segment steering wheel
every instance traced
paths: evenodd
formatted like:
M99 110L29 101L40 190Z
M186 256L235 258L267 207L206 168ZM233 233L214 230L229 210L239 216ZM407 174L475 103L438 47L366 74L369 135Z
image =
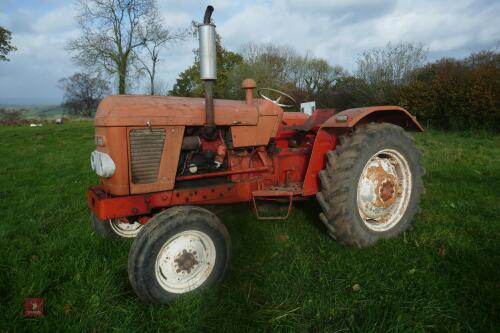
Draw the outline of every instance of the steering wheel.
M268 100L283 108L291 108L297 105L297 103L295 99L289 95L281 91L275 89L269 88L259 88L258 90L257 88L258 95L264 99ZM266 92L269 96L271 92L278 95L277 99L273 99L265 95L263 92ZM282 97L284 97L290 101L293 103L291 104L284 104L280 103Z

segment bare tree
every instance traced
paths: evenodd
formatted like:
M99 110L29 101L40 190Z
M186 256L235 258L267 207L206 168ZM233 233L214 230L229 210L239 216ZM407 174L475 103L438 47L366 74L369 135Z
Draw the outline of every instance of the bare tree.
M397 44L388 43L384 48L378 48L368 51L363 52L361 56L357 59L357 69L355 72L355 76L368 84L372 90L373 100L377 102L394 102L397 97L400 86L408 82L411 73L416 69L422 66L426 59L426 55L427 51L423 44L419 43L415 44L411 43L402 42Z
M103 80L99 75L95 76L83 73L75 73L74 75L59 80L59 88L64 90L63 105L69 109L71 114L80 116L89 117L93 115L98 105L102 98L110 93L110 89L106 80Z
M145 42L149 40L151 35L151 30L148 24L152 18L158 15L156 0L78 0L79 15L77 19L81 32L79 37L68 42L67 49L74 53L74 59L76 63L87 68L98 69L103 69L109 74L117 77L119 94L125 94L127 89L127 77L132 67L131 65L135 59L134 54L135 49L144 46Z
M246 77L251 77L255 79L260 87L271 87L289 92L299 99L309 100L321 98L323 100L327 99L326 95L335 83L338 78L345 75L345 71L339 66L332 67L326 60L308 55L303 56L297 53L295 49L289 46L280 46L272 44L264 44L248 43L243 45L240 51L244 58L244 62L236 67L230 74L232 85L239 88L239 82ZM324 105L327 103L320 103Z
M8 30L0 26L0 61L8 61L10 60L6 57L9 52L17 50L17 49L11 42L11 32Z
M290 67L294 70L290 75L290 80L297 88L302 90L307 93L308 96L320 95L326 90L331 88L334 85L338 78L346 75L345 70L340 66L332 66L325 60L307 55L305 56L299 56L292 60Z
M156 70L157 66L160 61L160 51L169 44L183 40L189 35L189 30L185 29L179 29L175 31L165 28L161 17L157 11L148 17L147 26L147 31L142 27L138 30L139 36L143 40L144 44L141 50L134 51L138 65L138 70L147 74L149 81L149 92L151 96L156 94L155 88L157 84L156 79Z

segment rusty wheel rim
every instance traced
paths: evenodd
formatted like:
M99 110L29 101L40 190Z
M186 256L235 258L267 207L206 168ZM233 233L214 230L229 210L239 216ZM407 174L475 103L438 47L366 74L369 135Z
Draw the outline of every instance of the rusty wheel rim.
M209 236L203 232L195 230L190 230L179 233L167 240L160 250L156 260L155 269L156 278L162 288L169 292L179 294L191 291L199 287L207 280L211 273L215 264L216 254L215 245Z
M385 149L376 153L369 159L364 168L359 179L357 189L357 203L359 214L365 225L373 231L379 232L383 232L391 229L397 225L406 211L409 203L412 187L411 172L409 164L402 154L395 150L391 149Z
M141 229L143 225L141 223L137 222L130 223L126 222L123 222L118 219L112 219L114 220L110 220L110 225L112 230L118 235L125 238L135 238Z

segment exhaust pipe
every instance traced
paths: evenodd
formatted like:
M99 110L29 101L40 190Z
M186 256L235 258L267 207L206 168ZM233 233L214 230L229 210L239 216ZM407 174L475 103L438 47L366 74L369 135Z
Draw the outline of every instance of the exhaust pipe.
M214 116L213 93L213 85L217 75L216 70L216 38L215 25L211 24L211 16L214 10L213 6L207 6L204 17L203 24L198 27L200 60L200 78L204 81L205 91L205 99L206 123L202 131L202 136L208 140L214 140L217 136Z

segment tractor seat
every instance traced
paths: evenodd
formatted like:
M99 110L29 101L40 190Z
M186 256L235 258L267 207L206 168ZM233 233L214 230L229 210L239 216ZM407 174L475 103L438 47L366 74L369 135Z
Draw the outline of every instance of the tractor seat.
M327 120L335 114L336 109L332 108L326 109L316 109L311 116L309 116L305 122L300 125L296 125L285 127L285 129L290 130L302 131L307 132L319 127Z

